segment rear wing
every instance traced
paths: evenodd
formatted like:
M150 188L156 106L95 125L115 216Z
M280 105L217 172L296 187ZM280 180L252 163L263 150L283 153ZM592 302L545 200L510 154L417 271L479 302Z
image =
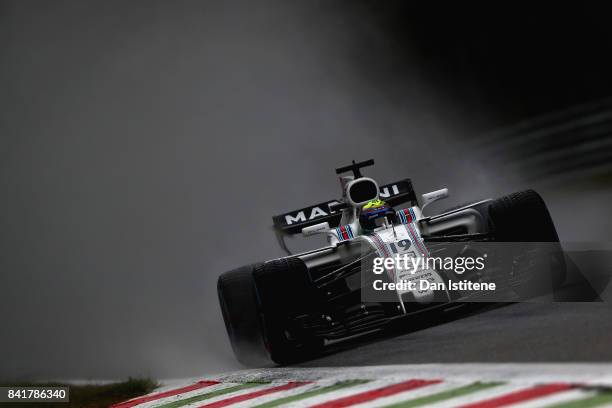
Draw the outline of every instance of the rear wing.
M303 228L314 225L319 223L328 222L331 228L338 226L341 218L341 212L330 210L330 204L336 204L340 202L336 200L331 200L297 210L287 213L273 216L273 220L274 226L278 233L287 234L296 234L301 232ZM404 179L397 182L381 186L379 195L382 200L393 206L408 202L413 206L419 205L410 179Z

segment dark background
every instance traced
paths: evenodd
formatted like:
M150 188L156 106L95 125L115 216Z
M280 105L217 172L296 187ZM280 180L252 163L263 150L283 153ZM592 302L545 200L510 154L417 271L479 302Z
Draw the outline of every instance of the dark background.
M610 120L612 28L607 10L593 4L535 6L531 4L459 5L439 2L313 1L217 2L175 1L1 1L0 10L0 309L2 318L0 378L113 378L129 376L183 377L238 368L225 337L215 292L217 274L241 264L281 256L270 227L272 215L339 196L333 169L354 159L376 158L377 166L367 173L385 183L409 176L420 193L448 186L453 197L436 208L533 187L544 195L564 241L608 241L610 228Z

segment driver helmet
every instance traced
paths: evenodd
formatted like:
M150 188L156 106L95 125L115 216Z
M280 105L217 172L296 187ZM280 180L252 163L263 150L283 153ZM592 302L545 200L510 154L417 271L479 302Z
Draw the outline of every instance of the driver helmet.
M371 231L383 225L386 220L393 223L396 221L396 214L392 207L388 205L383 201L379 199L375 199L368 202L362 207L359 218L359 222L362 229L366 231Z

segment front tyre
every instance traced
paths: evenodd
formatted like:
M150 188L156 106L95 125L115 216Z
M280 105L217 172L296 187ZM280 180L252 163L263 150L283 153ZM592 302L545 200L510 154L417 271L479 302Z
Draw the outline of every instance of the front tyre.
M239 362L249 366L256 366L266 362L267 356L264 343L255 284L253 277L253 272L259 265L248 265L222 274L218 280L217 288L220 305L225 325L232 349Z
M219 279L218 284L219 299L228 335L237 359L245 365L254 366L265 364L271 360L280 364L284 364L307 359L320 352L324 341L293 325L294 317L314 305L316 294L303 261L297 258L284 258L260 264L248 266L224 273Z

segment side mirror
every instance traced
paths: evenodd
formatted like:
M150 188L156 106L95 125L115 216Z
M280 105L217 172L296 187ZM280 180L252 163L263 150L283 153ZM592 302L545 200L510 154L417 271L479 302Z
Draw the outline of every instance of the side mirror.
M422 195L423 204L421 208L422 211L428 204L429 204L436 201L449 197L449 193L448 188L445 188L431 192L423 194Z
M324 222L322 223L316 224L302 229L302 235L305 236L310 236L318 234L322 234L327 233L330 229L329 223L328 222Z

